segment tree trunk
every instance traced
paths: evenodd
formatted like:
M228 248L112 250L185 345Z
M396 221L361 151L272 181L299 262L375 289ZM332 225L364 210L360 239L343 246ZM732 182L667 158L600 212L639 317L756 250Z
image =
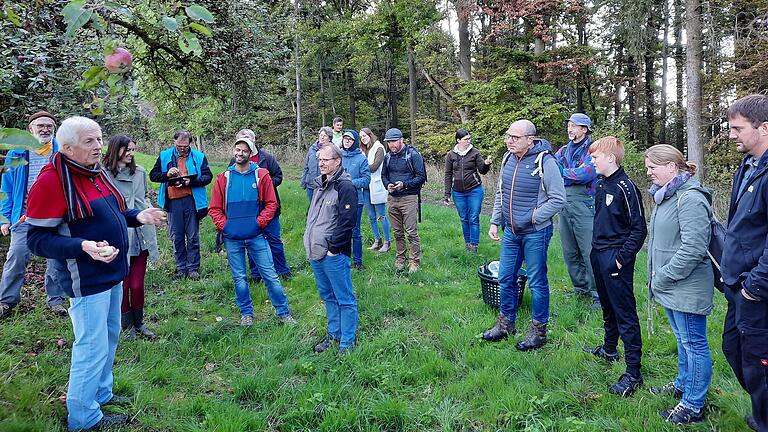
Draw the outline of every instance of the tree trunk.
M621 94L623 79L624 47L620 42L617 47L617 52L615 57L616 61L615 83L614 94L614 121L618 123L620 119L622 103Z
M682 43L682 34L683 18L682 20L683 5L682 0L674 0L675 10L674 24L675 42L676 85L675 121L674 124L675 140L674 144L676 148L682 152L685 152L684 136L683 101L684 72L685 64L684 51Z
M644 87L645 97L645 137L644 137L646 148L653 146L655 142L655 100L653 88L655 80L655 52L651 49L647 49L644 55L645 77L645 83Z
M324 80L325 82L324 73L324 56L320 55L319 62L319 67L320 89L320 97L321 119L321 125L326 125L326 100L325 87Z
M302 147L302 120L301 97L300 63L299 32L296 32L294 38L294 59L295 63L296 101L296 148L300 150ZM299 0L294 0L294 28L296 28L298 24L299 14Z
M686 128L688 132L687 144L688 148L688 159L698 164L699 168L697 174L700 178L704 178L704 158L701 131L701 109L702 105L701 94L701 52L702 54L700 4L699 0L686 0L686 30L687 46L686 59L687 103Z
M631 140L635 140L637 137L637 130L638 116L636 103L637 87L636 79L637 77L637 64L636 59L632 56L630 56L626 65L626 75L628 78L628 82L626 90L627 92L627 99L629 114L628 119L628 123L629 136Z
M659 139L659 143L667 143L667 103L668 67L669 45L669 0L662 0L663 32L662 59L662 78L660 102L660 110Z
M455 8L458 20L459 55L459 77L468 81L472 78L471 69L471 52L469 27L470 11L468 5L468 0L456 0L455 4Z
M416 71L413 47L409 46L407 50L408 52L409 80L409 94L410 116L410 129L411 145L416 145L416 126L417 104L417 88Z
M399 124L398 113L398 98L396 82L396 78L394 60L394 53L392 53L392 59L389 65L389 80L388 87L389 95L390 125L389 127L393 128L397 128Z
M577 75L576 88L576 111L583 113L584 112L584 89L585 77L583 71L580 70ZM583 14L579 14L576 18L578 45L581 46L586 46L586 16Z
M353 71L347 69L345 72L347 82L349 97L350 113L350 117L348 121L351 129L356 129L356 95Z

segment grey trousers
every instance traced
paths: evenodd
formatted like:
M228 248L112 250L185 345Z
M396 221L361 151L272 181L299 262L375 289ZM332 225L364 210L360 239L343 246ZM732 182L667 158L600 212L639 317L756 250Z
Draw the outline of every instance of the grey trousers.
M586 193L584 186L566 187L567 202L560 214L560 234L564 259L575 292L579 294L590 295L594 300L598 300L598 296L592 267L590 259L595 211L594 198Z
M28 223L20 222L11 227L11 239L2 274L2 280L0 284L0 302L16 307L21 299L21 291L27 266L33 257L27 245L27 233L30 227ZM51 260L47 260L44 285L47 295L47 304L51 306L63 304L64 300L64 295L56 281Z

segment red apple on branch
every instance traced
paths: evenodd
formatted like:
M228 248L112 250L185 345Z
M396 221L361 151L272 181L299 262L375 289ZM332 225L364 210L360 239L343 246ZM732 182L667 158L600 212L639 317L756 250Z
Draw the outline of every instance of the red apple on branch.
M131 69L133 60L130 52L124 48L116 48L112 54L105 56L105 66L108 71L112 73L123 73L128 71Z

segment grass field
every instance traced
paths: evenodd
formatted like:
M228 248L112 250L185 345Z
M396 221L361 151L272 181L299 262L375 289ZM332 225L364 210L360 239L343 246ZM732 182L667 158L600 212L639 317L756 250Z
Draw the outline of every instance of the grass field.
M552 431L662 431L678 429L663 422L657 412L675 404L673 398L651 396L646 387L672 381L676 372L676 350L673 336L660 308L651 309L656 331L649 337L645 326L648 317L644 251L639 258L635 289L643 332L645 389L627 400L609 394L606 389L624 370L623 362L609 367L581 351L583 346L595 346L602 341L601 313L589 311L589 302L564 295L571 289L556 234L549 249L551 296L550 342L541 350L522 354L514 349L516 338L493 344L482 342L478 335L493 323L497 312L482 302L476 270L481 263L499 258L499 246L483 236L477 257L466 253L455 209L427 204L420 230L424 252L421 272L411 276L393 274L394 250L385 256L364 252L365 271L352 273L361 315L357 350L342 357L331 350L316 356L310 348L325 332L324 308L320 302L302 244L307 201L297 182L298 170L289 168L280 193L284 207L281 219L289 262L296 278L284 284L298 327L279 326L262 284L251 286L257 315L253 328L241 328L225 256L213 254L214 230L209 218L202 223L202 281L174 281L173 255L165 230L160 230L161 260L148 271L146 312L149 326L161 336L157 341L120 341L115 366L115 392L135 396L132 405L114 410L130 414L134 420L124 431L383 431L458 431L491 430ZM53 317L45 307L41 287L27 287L20 312L0 322L0 431L66 431L66 410L59 398L66 393L72 336L70 321ZM725 302L719 294L708 328L715 371L707 403L707 422L684 428L691 431L737 431L746 429L743 419L751 404L730 371L720 348ZM526 295L516 326L523 333L530 319L530 298ZM140 155L139 162L150 170L155 158ZM364 215L363 234L370 241L370 232ZM212 165L215 174L224 169L222 164ZM487 231L488 218L482 219L482 232ZM59 338L68 343L61 349L57 344Z

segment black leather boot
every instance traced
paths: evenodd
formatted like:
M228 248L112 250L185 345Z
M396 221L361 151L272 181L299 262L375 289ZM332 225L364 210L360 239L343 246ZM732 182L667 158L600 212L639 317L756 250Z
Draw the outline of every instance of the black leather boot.
M526 351L541 348L546 343L547 335L547 324L538 322L533 320L524 339L516 345L516 348L521 351Z
M134 318L133 311L129 311L129 312L121 314L121 326L124 336L128 340L132 340L136 339L136 330L134 326Z
M515 335L516 331L514 323L510 320L502 313L500 313L494 326L483 333L482 338L487 341L495 342L507 338L509 334Z
M133 309L134 325L136 330L144 337L148 339L152 339L156 338L156 334L151 331L144 326L143 319L143 309Z

